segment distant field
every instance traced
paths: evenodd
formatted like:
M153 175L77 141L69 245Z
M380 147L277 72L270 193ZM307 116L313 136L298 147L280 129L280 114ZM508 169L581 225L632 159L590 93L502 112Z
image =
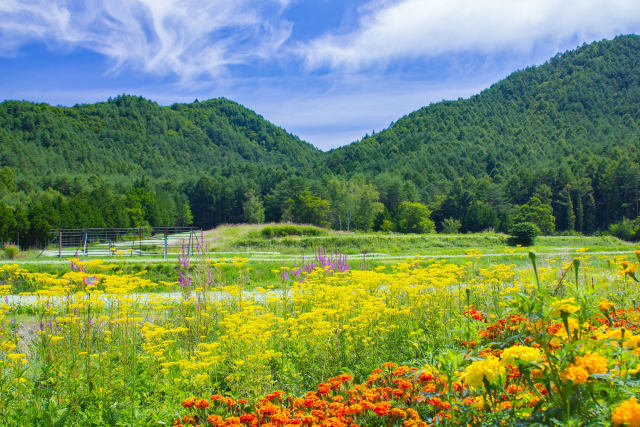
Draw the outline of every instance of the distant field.
M243 285L248 288L266 285L279 286L278 276L273 271L285 266L300 265L303 254L307 260L313 259L319 248L329 253L339 250L341 254L347 254L350 268L359 268L364 261L372 268L390 265L406 258L422 257L426 258L446 259L459 265L473 259L477 266L485 266L494 263L514 264L518 267L528 265L528 251L536 251L542 263L547 259L569 259L573 256L582 255L603 259L635 251L639 246L608 236L543 236L536 238L536 246L525 248L510 247L506 245L507 235L496 233L488 233L445 235L440 234L418 235L387 233L357 233L341 232L313 227L318 231L308 230L299 232L313 232L320 235L308 236L263 237L265 227L293 227L288 224L250 225L249 224L221 226L204 232L198 239L204 238L210 258L220 260L229 260L235 257L247 259L251 268L248 281ZM161 256L152 257L126 256L101 258L120 265L123 272L141 275L149 280L173 282L179 279L176 268L178 253L170 253L166 260ZM16 263L29 270L57 274L61 274L69 270L69 256L37 256L39 252L32 251L15 260L0 259L0 264Z

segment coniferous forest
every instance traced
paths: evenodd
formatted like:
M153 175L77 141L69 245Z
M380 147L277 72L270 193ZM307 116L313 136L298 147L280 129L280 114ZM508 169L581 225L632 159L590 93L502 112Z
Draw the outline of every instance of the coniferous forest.
M597 42L556 56L543 65L518 71L471 98L432 104L401 118L386 129L347 146L324 153L240 105L223 98L164 107L143 98L124 95L95 104L60 107L21 101L6 101L0 104L0 237L5 242L19 240L23 248L43 243L54 228L167 226L190 225L207 229L222 223L292 221L354 231L447 232L507 231L516 222L534 222L544 234L608 232L629 240L639 239L640 173L640 36L620 36L613 40Z

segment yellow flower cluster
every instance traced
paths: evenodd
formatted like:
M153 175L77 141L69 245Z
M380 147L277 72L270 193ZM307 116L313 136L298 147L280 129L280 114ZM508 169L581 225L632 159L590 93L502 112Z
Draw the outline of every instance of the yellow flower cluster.
M619 425L627 427L640 427L640 404L635 397L633 397L622 402L612 413L612 422L615 427Z
M467 367L463 375L464 381L470 386L474 388L478 388L483 386L485 380L491 384L495 384L502 378L504 378L506 371L505 365L498 358L489 355L486 359L476 361Z
M551 309L550 316L555 317L561 317L565 315L574 313L580 310L580 306L576 304L575 299L573 298L569 298L565 299L557 300L552 303Z
M582 384L586 382L589 376L589 372L582 366L570 365L564 370L563 375L563 381L566 383L570 382L576 385Z
M606 373L608 368L608 364L607 359L603 356L597 353L588 353L583 356L576 357L575 365L583 367L590 374L602 374Z
M506 349L505 349L501 355L501 359L506 363L510 364L514 364L518 361L535 362L540 360L542 356L541 351L537 348L530 347L519 345L515 345Z

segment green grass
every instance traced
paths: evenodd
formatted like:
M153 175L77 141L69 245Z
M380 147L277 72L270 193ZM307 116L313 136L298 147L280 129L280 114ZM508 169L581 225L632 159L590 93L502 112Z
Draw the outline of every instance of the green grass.
M406 257L445 258L454 263L465 263L472 259L469 253L480 252L473 262L479 267L497 263L513 264L524 267L528 264L527 254L531 249L542 258L571 259L577 255L611 257L617 252L627 252L635 250L639 247L610 236L541 236L536 239L535 246L527 248L510 248L506 245L507 235L496 233L462 234L452 235L434 234L422 235L383 233L347 233L313 227L314 236L263 237L284 231L304 234L307 227L274 224L260 225L243 224L239 225L226 225L204 232L204 238L210 250L209 257L222 260L234 257L249 258L249 277L241 283L247 290L259 286L281 286L279 276L272 270L279 270L283 263L288 267L301 264L303 253L307 260L312 260L320 245L328 251L338 249L344 254L348 254L351 268L360 268L363 253L367 253L367 263L372 268L383 265L391 265ZM135 257L115 258L105 258L105 263L120 263L120 273L128 274L146 271L142 277L156 282L160 281L173 282L178 280L176 254L166 260L161 257L140 259ZM18 260L21 267L31 271L62 275L69 270L69 263L56 257L35 259L35 255L28 257L23 252ZM223 267L223 280L231 283L237 280L231 273L233 267ZM585 252L577 251L586 248Z

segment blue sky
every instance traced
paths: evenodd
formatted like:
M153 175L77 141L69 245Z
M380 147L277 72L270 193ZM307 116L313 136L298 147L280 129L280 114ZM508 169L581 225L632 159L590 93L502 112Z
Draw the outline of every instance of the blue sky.
M279 126L324 150L350 143L429 103L473 95L518 69L542 63L560 51L619 34L640 33L640 2L633 0L194 0L0 0L0 99L20 99L64 105L102 101L122 93L140 95L164 105L223 96L247 106Z

